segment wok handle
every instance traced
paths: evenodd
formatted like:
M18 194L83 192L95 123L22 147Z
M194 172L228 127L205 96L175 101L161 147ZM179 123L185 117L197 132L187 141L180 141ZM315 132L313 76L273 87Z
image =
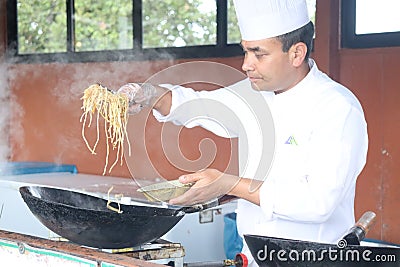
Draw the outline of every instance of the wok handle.
M219 205L223 204L228 203L234 200L239 199L238 197L231 195L224 195L218 199L219 203Z
M223 204L227 203L236 199L239 199L235 196L227 195L223 195L223 196L219 198L208 202L203 204L199 204L187 207L184 207L179 210L179 211L183 211L185 213L193 213L208 209L216 207Z

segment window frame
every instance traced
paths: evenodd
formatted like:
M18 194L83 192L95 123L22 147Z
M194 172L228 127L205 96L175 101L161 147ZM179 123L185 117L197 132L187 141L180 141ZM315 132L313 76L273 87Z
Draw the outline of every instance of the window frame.
M159 59L160 60L174 58L174 59L195 58L229 57L242 55L243 51L239 44L232 44L227 42L227 0L216 0L217 12L216 21L217 19L217 36L215 45L207 45L159 48L143 48L142 23L142 0L132 0L133 4L133 20L132 22L134 35L133 38L134 48L121 50L81 51L74 51L74 23L73 19L74 9L74 0L66 0L67 28L67 36L66 40L67 48L67 52L53 53L45 53L23 54L18 54L18 41L17 0L7 0L7 59L15 63L33 63L64 62L97 62L120 61L135 61Z
M385 47L389 47L400 46L400 31L398 32L373 33L367 34L356 34L356 0L341 0L341 48L366 48Z

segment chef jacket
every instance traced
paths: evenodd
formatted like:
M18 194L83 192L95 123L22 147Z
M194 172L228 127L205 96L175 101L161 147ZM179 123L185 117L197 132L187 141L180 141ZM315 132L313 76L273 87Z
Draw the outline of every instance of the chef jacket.
M171 121L176 124L188 127L201 126L220 136L229 137L239 137L239 173L240 177L264 180L260 188L260 207L245 200L238 200L237 221L239 234L252 234L327 243L336 243L354 223L354 203L356 180L365 165L368 145L367 126L361 105L355 96L348 89L331 79L317 68L316 62L309 59L310 70L306 77L292 88L282 93L276 94L272 92L256 92L247 78L231 86L211 91L196 91L181 86L161 85L172 90L172 104L170 114L163 116L154 109L152 114L161 122ZM255 264L245 243L243 251L249 259L251 266ZM261 115L257 115L252 106L263 107L265 112ZM243 96L244 92L258 96L259 101L247 100L255 98Z

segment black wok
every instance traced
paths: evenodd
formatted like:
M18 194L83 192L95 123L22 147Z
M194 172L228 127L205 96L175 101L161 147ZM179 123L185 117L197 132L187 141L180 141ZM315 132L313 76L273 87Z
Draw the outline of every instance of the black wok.
M19 189L21 196L33 214L39 219L41 223L54 232L74 243L91 247L100 248L125 248L138 246L155 240L161 237L176 225L183 217L187 213L196 212L201 210L219 204L215 203L190 207L171 206L171 205L158 206L149 202L150 205L128 205L120 204L122 213L115 212L107 208L107 200L99 197L79 192L48 187L34 186L24 186ZM113 207L117 207L115 202Z
M364 246L350 245L341 247L341 244L328 244L295 240L253 235L244 235L245 240L254 258L259 266L268 266L275 267L279 266L314 267L320 266L335 267L358 266L391 267L400 266L400 247L390 246Z

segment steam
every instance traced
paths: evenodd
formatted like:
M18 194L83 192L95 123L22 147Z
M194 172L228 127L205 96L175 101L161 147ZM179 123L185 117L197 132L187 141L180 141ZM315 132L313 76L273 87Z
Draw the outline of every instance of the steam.
M111 89L116 90L125 83L132 82L143 82L160 69L160 64L162 69L169 66L173 63L173 56L163 53L158 55L162 62L158 63L155 62L142 64L138 61L120 61L101 63L103 62L78 63L60 64L59 62L53 63L54 67L62 77L64 73L68 73L67 77L58 79L56 86L51 91L52 96L58 101L60 105L69 105L74 102L82 96L84 90L92 84L99 83Z
M32 84L44 84L44 88L31 88L31 90L42 90L51 95L53 106L55 102L56 109L67 116L73 116L78 123L81 113L81 98L85 89L93 83L100 83L112 89L116 90L125 83L132 82L143 82L156 73L161 69L171 66L175 59L169 54L163 53L151 56L160 60L153 61L127 61L121 56L120 61L106 62L71 63L68 58L60 56L55 63L41 63L27 64L14 62L13 58L0 57L0 135L0 162L13 160L13 148L25 154L17 156L19 160L32 159L29 146L25 146L25 129L22 125L22 119L26 112L14 95L12 90L26 90L26 88L13 88L13 81L17 81L23 77L28 77ZM53 153L51 161L60 164L65 163L65 159L80 153L84 144L80 135L75 127L66 127L59 134L56 141L56 147L52 148ZM46 129L39 128L35 129L29 129L30 133L40 136L46 135ZM52 77L46 81L46 69L51 70ZM45 108L42 112L49 112Z
M4 57L0 57L0 115L1 113L0 120L0 162L4 162L9 160L11 151L9 139L9 121L11 113L10 110L10 91L8 85L7 74L8 68L6 63Z
M84 90L92 84L99 83L111 89L116 90L125 83L132 82L143 82L160 69L172 64L172 56L164 53L159 55L162 61L151 62L129 61L101 62L77 63L67 63L67 58L59 58L57 63L49 63L53 72L58 74L56 83L52 83L49 87L52 100L56 103L57 109L65 110L67 116L73 116L77 122L82 114L81 107L82 101L80 100L83 95ZM79 154L84 146L84 143L81 136L76 129L68 128L58 136L56 153L53 157L53 162L61 164L65 162L65 158L72 154Z

